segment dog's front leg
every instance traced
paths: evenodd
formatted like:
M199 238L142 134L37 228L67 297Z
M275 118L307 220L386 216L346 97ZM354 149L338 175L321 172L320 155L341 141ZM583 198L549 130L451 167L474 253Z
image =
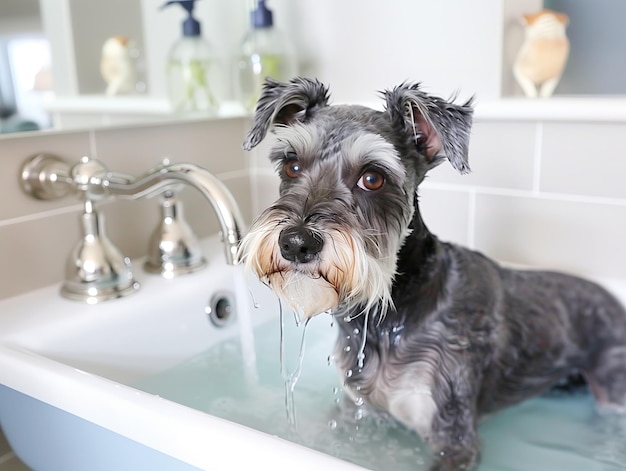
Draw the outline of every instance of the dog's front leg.
M388 410L394 417L418 433L429 446L434 456L431 471L456 471L463 470L470 471L477 463L479 452L479 442L476 427L476 402L466 370L456 374L450 374L449 370L442 368L446 373L447 378L455 377L451 385L449 381L441 379L443 385L435 386L435 381L428 381L424 376L420 382L415 374L411 376L413 382L410 388L405 382L403 388L397 388L389 399Z
M479 440L476 425L475 402L471 398L459 396L456 390L440 404L432 424L432 430L428 441L434 455L431 471L447 471L472 470L477 465L479 454Z

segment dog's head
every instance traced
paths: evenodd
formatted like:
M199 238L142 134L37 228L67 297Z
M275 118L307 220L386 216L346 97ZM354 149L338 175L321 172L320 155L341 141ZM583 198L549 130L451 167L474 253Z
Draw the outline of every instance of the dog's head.
M404 84L384 93L385 111L377 111L361 106L329 105L329 89L316 80L295 77L288 84L267 79L256 109L252 125L243 146L248 151L262 141L270 129L277 137L270 156L281 179L279 199L259 216L241 246L241 254L247 265L304 319L344 304L361 305L365 310L379 304L383 309L391 304L391 287L395 273L398 252L409 231L416 209L416 192L427 171L447 159L461 174L469 171L467 156L472 114L470 102L459 105L423 93L417 84Z

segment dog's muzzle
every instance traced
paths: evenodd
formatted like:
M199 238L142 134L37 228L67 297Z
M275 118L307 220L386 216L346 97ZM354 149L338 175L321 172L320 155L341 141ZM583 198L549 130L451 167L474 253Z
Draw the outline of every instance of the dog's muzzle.
M303 222L295 222L283 212L270 208L256 220L248 234L244 238L240 247L240 255L245 261L247 268L252 271L295 311L300 319L305 319L336 308L342 303L362 304L366 309L378 303L387 307L390 302L390 289L395 263L388 263L389 257L371 256L365 249L366 245L357 232L335 227L312 228Z
M316 232L303 227L292 227L281 230L278 241L282 257L288 261L296 263L307 263L315 260L323 249L324 243L322 235Z

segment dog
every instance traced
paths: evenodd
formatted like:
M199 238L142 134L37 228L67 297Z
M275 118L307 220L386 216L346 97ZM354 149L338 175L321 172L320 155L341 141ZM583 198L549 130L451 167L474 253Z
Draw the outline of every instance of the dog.
M240 245L240 255L250 269L304 319L331 310L340 328L334 358L345 380L345 389L352 398L362 398L371 409L386 412L421 436L433 452L432 470L456 471L474 469L479 459L478 420L483 416L542 393L572 372L581 372L599 404L620 408L626 406L626 311L604 288L580 278L556 272L507 269L478 252L440 240L428 230L419 212L417 189L429 170L446 160L460 173L469 173L468 149L473 110L471 101L460 104L427 94L415 83L405 83L382 93L385 103L383 112L355 105L329 105L329 89L319 81L298 77L286 83L267 79L243 147L248 151L260 143L271 129L277 138L269 155L280 177L279 199L258 216Z

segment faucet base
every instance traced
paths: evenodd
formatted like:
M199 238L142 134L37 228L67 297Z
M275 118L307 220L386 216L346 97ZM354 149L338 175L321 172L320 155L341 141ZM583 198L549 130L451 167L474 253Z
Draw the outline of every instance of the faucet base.
M86 302L89 304L95 304L101 302L126 296L139 290L140 286L138 282L133 281L127 286L116 286L103 288L101 287L88 287L82 286L78 287L74 286L70 283L64 283L61 288L61 295L67 299Z
M133 276L131 262L129 258L122 255L106 236L104 229L104 217L97 213L92 202L86 201L84 211L80 218L82 233L82 237L72 251L67 261L65 281L61 288L61 295L69 299L83 301L91 304L128 295L137 291L140 286Z
M197 261L191 262L183 265L179 264L166 263L160 264L155 264L148 261L144 263L143 267L146 272L154 274L159 274L165 278L169 279L179 275L191 273L201 270L206 267L207 262L203 259Z

